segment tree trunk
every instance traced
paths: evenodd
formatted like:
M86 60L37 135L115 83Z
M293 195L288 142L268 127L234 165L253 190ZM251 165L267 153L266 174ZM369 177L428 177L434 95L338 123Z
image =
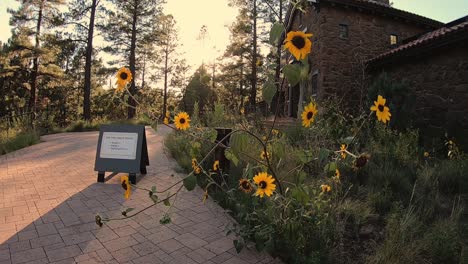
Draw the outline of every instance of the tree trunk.
M35 41L36 41L35 46L35 52L34 50L35 55L33 61L33 67L31 75L30 86L31 86L29 102L29 110L31 114L30 124L33 125L33 121L35 120L36 114L37 97L36 96L36 85L38 73L39 59L37 54L40 46L40 34L42 21L44 2L46 0L42 0L40 5L37 22L36 28Z
M275 82L277 90L276 96L280 96L282 88L281 85L280 80L281 64L281 60L282 44L280 41L277 46L276 68L275 71ZM283 20L282 16L283 12L283 0L279 0L279 22L282 22ZM276 112L276 108L280 107L277 104L274 108L274 112ZM285 34L285 33L286 32L282 33ZM277 101L280 102L280 101L281 100Z
M244 76L243 69L244 64L243 61L243 55L241 52L241 65L240 82L240 92L239 90L241 102L240 103L240 107L243 108L244 106L243 88L243 80Z
M132 96L134 96L136 92L136 87L135 82L136 76L135 72L136 66L135 68L136 60L136 30L138 6L138 0L134 0L133 18L132 25L131 47L130 48L130 70L132 74L133 78L131 82L130 88L129 91ZM129 106L127 108L127 119L131 119L134 118L136 111L136 103L130 95L127 102Z
M252 13L253 21L253 42L252 57L251 66L252 64L251 84L250 105L252 111L255 111L256 103L256 95L257 91L256 87L257 83L257 33L257 0L253 0L253 15Z
M168 72L168 58L169 54L168 47L166 46L164 53L165 54L165 58L164 75L164 85L163 104L163 119L166 115L167 107L167 90ZM169 44L165 44L167 45Z
M91 12L89 24L88 29L87 46L86 51L85 74L84 87L84 91L83 114L83 118L86 120L91 120L90 100L91 86L91 75L92 59L93 43L94 25L95 15L97 0L92 0Z
M147 54L146 53L143 57L143 61L142 74L142 79L141 88L139 89L143 90L145 86L145 80L146 64L146 58Z

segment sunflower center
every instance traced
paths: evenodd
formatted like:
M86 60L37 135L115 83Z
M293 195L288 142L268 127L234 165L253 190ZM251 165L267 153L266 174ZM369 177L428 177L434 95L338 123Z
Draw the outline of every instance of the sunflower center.
M124 72L120 74L120 78L124 80L126 80L128 78L128 74Z
M307 115L307 119L311 119L313 116L313 112L308 112Z
M360 168L365 166L368 160L368 158L364 156L359 157L356 161L356 167Z
M182 124L186 123L185 122L185 118L180 118L179 122Z
M241 185L243 189L250 189L250 185L247 181L243 181Z
M123 181L122 184L121 183L123 189L126 190L127 190L128 186L127 188L127 184L126 181Z
M267 185L268 184L264 181L260 181L259 184L260 188L265 189Z
M294 36L296 37L293 37L292 41L291 41L296 48L301 49L305 46L305 39L303 37L299 36Z
M380 104L378 106L378 110L381 112L385 111L384 110L384 105Z

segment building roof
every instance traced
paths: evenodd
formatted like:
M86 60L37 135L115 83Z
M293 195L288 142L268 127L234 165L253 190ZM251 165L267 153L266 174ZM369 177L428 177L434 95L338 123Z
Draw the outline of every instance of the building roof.
M400 45L390 50L379 55L368 61L368 63L372 64L398 55L406 54L406 52L422 50L423 47L432 46L438 46L434 44L441 43L446 43L450 41L450 40L455 41L459 40L461 35L461 39L468 39L468 16L462 18L449 23L435 30L406 40Z
M441 22L422 16L413 13L398 9L394 8L390 5L380 2L372 0L321 0L318 2L326 2L356 7L361 9L365 9L369 10L373 12L378 12L395 17L402 18L407 20L411 22L415 22L423 24L430 27L437 28L443 25Z
M412 13L402 10L394 8L390 5L380 2L373 0L309 0L310 3L314 5L318 5L321 3L328 3L336 5L342 5L357 8L361 10L366 10L371 12L407 20L409 22L414 23L418 23L428 27L430 29L435 29L440 27L444 25L443 23L429 18ZM290 15L295 16L296 10L291 14L292 9L292 5L289 6L286 16L287 21L290 20ZM292 23L288 25L288 30L290 30L290 27Z

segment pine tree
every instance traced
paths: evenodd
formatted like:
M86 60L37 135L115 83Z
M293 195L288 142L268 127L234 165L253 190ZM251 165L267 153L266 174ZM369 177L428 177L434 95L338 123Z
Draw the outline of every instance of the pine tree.
M105 40L112 44L104 50L114 55L117 55L123 58L128 58L128 65L133 76L129 91L132 95L136 95L136 81L138 77L136 73L137 59L137 52L141 47L150 43L156 43L159 37L157 29L158 19L162 13L161 8L162 1L150 0L110 0L114 5L115 11L109 11L108 24L103 27ZM134 118L136 111L136 103L130 96L128 99L127 118Z
M32 69L30 76L30 96L28 106L31 113L31 121L35 119L37 99L36 95L37 85L37 79L40 73L39 72L40 59L43 53L40 49L40 42L41 40L43 27L53 27L60 23L59 12L58 7L64 3L64 0L30 0L26 1L22 0L16 0L22 3L18 10L13 10L9 9L8 11L12 16L9 24L14 27L14 31L19 31L24 30L30 36L34 36L35 44L33 51Z
M83 118L86 120L91 120L91 73L92 69L93 47L94 32L96 16L96 12L100 3L100 0L74 0L70 5L70 12L68 15L68 23L75 25L78 41L82 43L86 43L85 52L84 80L83 95ZM89 19L87 22L86 19L89 13ZM104 9L100 10L104 12Z

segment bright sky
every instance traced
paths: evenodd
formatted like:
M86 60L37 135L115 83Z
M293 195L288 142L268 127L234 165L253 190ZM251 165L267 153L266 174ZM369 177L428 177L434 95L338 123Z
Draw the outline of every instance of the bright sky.
M196 66L200 65L203 60L207 63L211 62L223 52L229 41L229 31L227 26L233 22L237 14L237 10L228 6L228 0L168 0L165 9L166 13L173 14L177 23L179 30L179 37L183 45L182 49L189 65ZM463 16L468 15L468 0L391 0L394 4L395 8L402 9L444 22L448 22L454 20ZM17 8L18 4L15 0L0 0L0 41L5 42L10 36L9 15L6 11L7 8ZM208 31L208 37L203 46L201 41L196 40L202 26L206 24Z

